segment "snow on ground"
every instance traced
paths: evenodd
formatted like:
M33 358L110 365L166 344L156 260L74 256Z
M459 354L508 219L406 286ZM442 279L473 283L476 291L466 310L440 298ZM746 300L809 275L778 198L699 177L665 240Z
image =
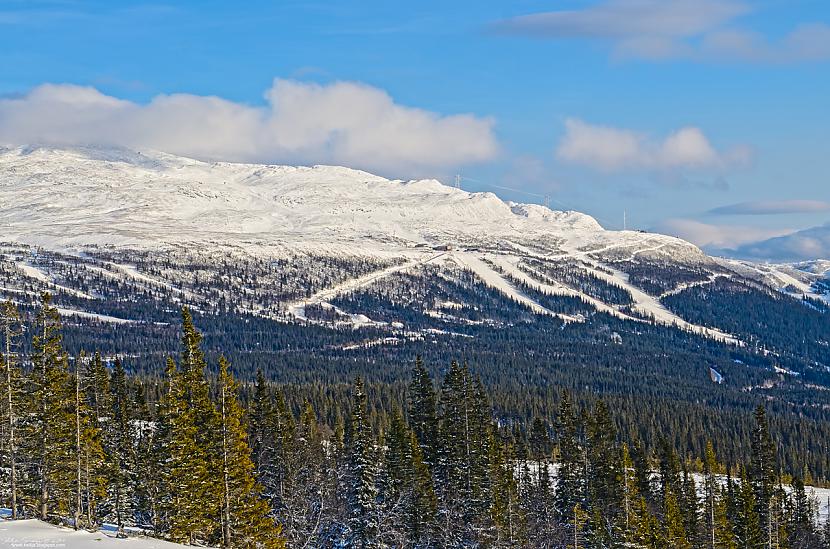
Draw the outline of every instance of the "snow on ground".
M92 548L109 549L180 549L187 546L147 537L116 538L113 533L80 531L60 527L34 519L25 520L0 520L0 547L27 549L37 548L50 549L88 549Z
M580 320L576 317L551 311L538 303L521 292L506 280L480 257L474 254L470 253L457 252L452 254L452 258L457 261L460 265L469 269L475 273L484 283L512 299L527 306L535 313L548 315L557 317L568 322L575 322Z
M127 324L137 322L133 320L124 319L106 315L58 307L57 309L61 316L74 316L105 322L117 324Z
M25 276L35 279L45 284L50 287L57 289L63 292L83 298L92 300L94 297L86 293L54 283L48 275L36 267L26 262L19 262L15 264L23 271Z
M319 291L309 298L297 301L288 305L288 310L291 315L300 320L309 321L305 313L305 309L308 305L317 304L333 308L337 313L349 316L356 327L376 323L364 315L352 315L344 312L327 302L342 294L349 293L372 284L395 273L404 272L418 266L435 261L446 255L444 251L437 254L431 254L426 257L422 257L366 274L362 276L347 280L339 284Z

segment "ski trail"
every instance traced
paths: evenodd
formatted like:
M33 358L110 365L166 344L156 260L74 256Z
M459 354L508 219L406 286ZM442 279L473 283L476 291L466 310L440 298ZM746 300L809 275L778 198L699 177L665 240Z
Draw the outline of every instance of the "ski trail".
M403 272L412 268L432 262L446 255L445 251L427 258L415 260L396 265L355 278L346 281L336 285L319 291L309 298L290 303L287 307L288 312L297 319L308 321L305 312L306 306L314 304L326 304L330 300L338 296L370 285L381 279L396 273ZM359 318L357 324L370 324L375 322L368 319ZM348 315L352 317L361 317L364 315ZM336 308L334 309L343 314L347 314Z
M598 311L606 313L621 319L642 322L646 320L625 314L613 307L593 297L558 282L552 280L547 276L530 267L525 267L535 276L531 276L516 265L521 258L516 258L514 262L505 257L492 258L492 260L512 276L536 288L543 293L550 295L579 297ZM549 283L544 280L551 280L554 284Z
M106 315L71 309L61 308L57 308L57 309L61 316L73 316L117 324L129 324L136 323L136 321L114 317Z
M36 267L24 261L16 263L17 267L21 269L26 277L35 279L54 289L85 299L94 300L95 298L87 293L64 286L56 283L45 273Z
M529 307L534 313L557 317L567 322L580 322L584 320L575 316L555 312L546 308L521 292L511 284L499 273L479 257L466 252L458 252L451 255L461 265L468 268L476 274L484 283L512 299ZM537 282L532 283L538 286Z
M714 283L719 278L731 278L731 275L720 273L711 273L708 279L685 283L680 284L676 287L661 294L658 298L661 300L666 297L678 294L688 289L708 285Z
M610 246L600 250L586 251L562 248L570 257L580 260L594 268L592 274L609 283L622 287L630 293L634 301L632 308L654 318L655 322L665 325L678 327L715 340L738 345L743 344L740 340L729 334L716 329L689 323L668 309L656 298L630 283L628 275L593 258L591 254L621 246ZM618 317L623 314L600 301L594 299L594 303L600 303L604 312L614 311ZM537 254L527 250L529 256L539 259L557 259L556 256ZM642 243L654 238L649 237L638 241ZM625 316L629 319L636 317Z

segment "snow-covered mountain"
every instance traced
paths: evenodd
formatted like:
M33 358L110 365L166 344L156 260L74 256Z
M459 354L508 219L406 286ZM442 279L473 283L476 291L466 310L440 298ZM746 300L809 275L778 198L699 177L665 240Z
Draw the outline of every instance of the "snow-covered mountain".
M8 243L4 257L9 271L0 291L9 294L30 291L14 280L23 278L90 303L104 298L88 288L90 277L66 267L66 257L43 260L43 252L59 252L75 258L99 258L82 268L141 287L169 290L183 299L207 301L232 290L250 297L247 313L312 322L307 307L332 309L335 321L372 325L372 311L343 311L331 302L400 275L421 276L428 269L453 279L460 272L472 273L481 283L538 315L579 323L592 313L603 313L625 320L673 325L713 338L740 344L740 339L710 322L695 324L666 306L665 301L692 290L733 280L750 281L800 297L819 297L821 274L788 266L762 265L709 257L694 245L674 237L637 231L608 231L585 213L553 211L540 205L505 202L492 193L471 193L430 180L400 181L342 167L326 166L303 167L203 162L157 152L94 148L0 147L0 239ZM219 276L212 266L252 260L283 260L286 270L296 273L298 290L277 295L269 275L260 271L248 282L236 284L233 271ZM147 253L198 254L202 259L197 276L193 262L152 275ZM453 316L437 306L423 312L444 320ZM327 258L304 267L297 255ZM211 299L202 294L207 279L220 280L210 287ZM88 315L92 307L73 312ZM137 267L139 254L146 268Z
M633 232L607 232L591 217L581 213L553 211L538 205L504 202L492 193L470 193L430 180L406 181L390 180L361 171L331 166L300 167L225 163L207 163L157 152L137 152L115 149L59 149L40 147L0 149L0 223L7 238L50 247L70 247L94 244L109 244L156 248L161 242L210 241L331 247L332 243L353 243L363 247L385 249L397 245L494 243L499 240L536 241L551 251L630 247L642 254L660 251L669 256L699 261L706 259L697 248L679 239Z

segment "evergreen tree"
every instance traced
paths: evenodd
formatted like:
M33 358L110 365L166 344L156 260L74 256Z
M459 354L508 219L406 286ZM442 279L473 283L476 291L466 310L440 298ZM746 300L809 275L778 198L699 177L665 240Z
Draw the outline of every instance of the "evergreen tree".
M556 479L555 506L561 522L573 521L573 508L585 501L583 455L583 451L579 439L579 425L570 394L564 390L557 418L558 426L558 449L559 465Z
M44 520L65 515L71 506L73 487L74 458L73 409L74 396L68 370L68 359L62 347L60 318L57 309L51 305L51 295L43 293L35 322L35 331L32 344L34 352L32 358L33 368L30 380L31 411L27 418L25 450L29 467L27 474L30 481L30 494L35 501L39 518Z
M519 505L519 493L514 471L515 455L511 444L499 442L492 434L489 446L491 454L490 458L492 491L492 500L490 513L497 532L496 544L511 547L521 545L525 537L525 519L523 511Z
M592 514L591 536L596 545L613 545L618 536L617 514L622 505L620 465L618 459L619 454L616 444L616 433L607 407L602 401L598 401L587 425L587 480L588 504Z
M772 519L773 493L775 489L775 473L776 469L775 456L775 450L771 439L764 406L759 406L755 412L755 426L752 436L752 456L750 472L750 477L754 492L757 513L765 544L771 548L774 534Z
M735 538L739 547L749 549L759 549L766 545L766 537L760 523L754 486L747 476L746 471L742 468L736 499L736 515L733 527Z
M691 549L691 545L688 540L685 528L683 513L678 503L678 498L668 486L664 495L664 509L665 539L668 547L679 549Z
M22 392L23 376L19 366L19 339L22 334L22 325L20 315L14 304L10 301L6 301L0 307L0 330L2 330L2 355L0 359L0 369L2 373L2 415L5 434L5 453L8 470L9 490L8 504L11 511L11 519L18 518L19 509L18 498L19 493L18 478L18 465L20 458L18 446L19 440L18 431L23 397Z
M728 499L726 493L721 493L720 497L715 500L713 508L713 517L712 546L716 549L738 549L738 546L734 531L728 515Z
M353 389L352 412L348 441L348 470L347 491L350 533L349 540L350 546L361 548L374 547L376 543L377 529L377 487L375 483L377 472L376 467L377 457L370 425L368 421L367 399L362 380L357 377Z
M116 359L109 383L111 390L109 401L111 406L106 436L106 449L111 470L109 476L109 494L107 504L107 518L117 525L119 533L123 533L124 526L134 526L134 475L136 470L135 449L134 445L135 437L134 420L131 400L127 384L126 373L120 360Z
M437 509L437 500L433 476L424 458L424 454L414 432L410 437L410 451L412 459L412 490L411 507L409 519L411 536L410 540L413 546L422 547L430 546L433 539Z
M76 369L72 376L74 387L74 399L73 408L74 422L75 488L74 528L82 528L84 520L87 527L94 527L96 514L95 510L100 499L105 495L108 479L105 468L105 456L102 444L101 428L97 419L88 404L84 390L86 385L83 376L89 361L83 352L76 362Z
M189 311L185 308L182 313L183 321L182 353L180 363L171 383L169 492L171 497L167 511L169 516L171 537L175 540L193 543L199 540L211 540L217 537L216 525L221 505L221 484L215 481L221 476L221 467L217 458L219 425L217 414L209 397L209 389L205 374L206 363L200 346L201 336L195 328Z
M409 413L412 429L415 434L424 453L424 460L427 465L434 468L437 464L439 448L438 437L438 422L435 391L431 377L424 366L420 356L416 358L411 381L409 387Z
M261 488L256 484L254 466L243 423L243 409L238 400L238 387L230 371L227 361L223 357L219 359L218 400L221 436L222 486L221 526L223 547L254 547L285 548L285 543L280 534L280 530L269 515L269 508L266 502L260 498Z
M717 526L716 515L718 488L718 483L716 475L717 471L717 463L713 445L711 441L707 441L705 450L704 469L704 486L703 490L704 512L704 521L706 529L706 537L705 535L706 546L710 549L716 549L716 530Z

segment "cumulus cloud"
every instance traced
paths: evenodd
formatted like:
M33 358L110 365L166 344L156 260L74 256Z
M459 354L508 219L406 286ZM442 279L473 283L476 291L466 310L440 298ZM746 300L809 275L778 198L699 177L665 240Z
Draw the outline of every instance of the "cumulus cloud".
M718 207L706 212L711 215L769 215L790 214L823 212L830 211L830 202L813 200L784 200L780 201L755 201L732 204Z
M145 105L108 96L93 88L63 84L44 84L21 96L0 99L0 142L19 144L39 143L60 145L93 144L155 149L202 159L238 161L340 164L382 172L396 176L425 175L432 171L491 160L498 152L493 119L466 114L444 116L425 110L399 105L383 90L359 83L341 82L324 85L277 79L265 94L266 106L258 107L233 102L217 97L186 94L159 95Z
M739 146L726 151L717 151L698 127L684 127L661 139L655 140L644 134L630 130L590 124L578 119L572 118L565 121L565 134L557 146L556 155L562 161L583 165L605 171L615 171L631 169L672 170L680 168L691 169L724 168L746 163L751 158L751 152L747 146Z
M830 223L820 226L794 232L786 235L774 237L757 242L747 243L737 247L734 251L736 255L752 259L783 262L812 260L817 259L830 259Z
M797 26L779 40L773 41L763 35L735 25L735 20L753 11L746 2L735 0L608 0L580 10L556 11L531 14L504 20L493 24L494 31L505 34L531 36L553 39L571 39L576 38L598 40L609 44L617 56L651 59L684 58L694 60L732 60L762 62L786 62L823 60L830 59L830 26L820 23L808 23Z
M679 218L665 219L652 228L657 232L678 237L710 250L732 249L742 245L757 242L761 240L790 233L790 229L777 230L760 228L751 226L707 224L696 220Z

